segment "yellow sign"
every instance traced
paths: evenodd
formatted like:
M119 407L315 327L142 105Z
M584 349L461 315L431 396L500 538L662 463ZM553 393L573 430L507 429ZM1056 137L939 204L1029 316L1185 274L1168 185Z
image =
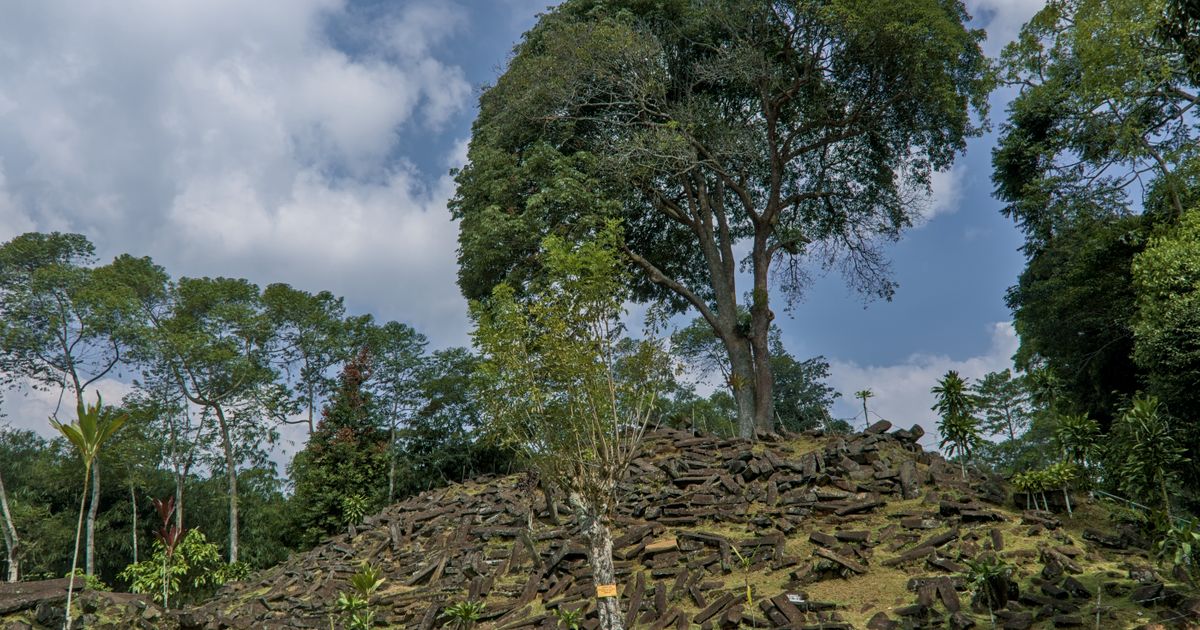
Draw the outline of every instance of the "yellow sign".
M617 597L617 584L604 584L596 586L596 594L598 598L602 598Z

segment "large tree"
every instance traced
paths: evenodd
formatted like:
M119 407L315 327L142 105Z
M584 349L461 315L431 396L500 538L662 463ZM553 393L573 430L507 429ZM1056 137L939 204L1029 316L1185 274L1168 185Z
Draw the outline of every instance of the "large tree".
M624 218L624 252L640 272L633 280L637 299L664 299L677 309L695 308L723 343L737 402L740 433L747 438L774 425L769 329L774 316L769 297L773 278L791 298L800 293L809 265L841 266L853 287L886 298L895 290L878 244L898 236L920 210L917 200L934 170L945 169L977 130L971 112L982 113L991 78L978 44L984 34L964 27L968 16L959 0L624 1L570 0L547 12L523 39L501 78L482 95L466 166L456 175L459 188L451 207L460 221L460 286L469 298L484 298L502 280L519 289L539 271L538 247L547 232L583 239L612 214ZM737 284L743 263L750 276L749 287ZM749 309L747 326L739 320L739 304Z
M1107 428L1120 413L1124 401L1152 377L1132 359L1139 305L1131 266L1151 237L1179 223L1184 213L1200 201L1200 164L1195 45L1184 36L1195 26L1188 3L1163 0L1065 0L1048 3L1003 53L1004 78L1019 89L993 158L997 196L1006 202L1005 211L1025 233L1028 266L1008 296L1021 342L1017 367L1049 366L1062 380L1067 410L1087 413Z
M26 233L0 246L0 383L16 384L19 379L30 386L59 392L59 403L53 411L53 418L58 419L64 396L72 396L66 408L83 407L85 391L99 380L111 374L122 361L129 339L129 318L133 313L132 305L114 290L120 274L114 265L95 267L94 245L82 235L57 233ZM100 503L101 469L98 460L92 468L91 502L86 516L85 569L87 575L94 575L96 521Z

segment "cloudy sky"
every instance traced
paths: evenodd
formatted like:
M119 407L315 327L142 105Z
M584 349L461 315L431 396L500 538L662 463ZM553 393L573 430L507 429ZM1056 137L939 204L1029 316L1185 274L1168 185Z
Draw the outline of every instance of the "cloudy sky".
M510 49L548 0L341 0L41 1L4 0L0 30L0 242L27 231L71 231L86 234L105 258L124 252L150 256L177 276L228 275L344 294L352 310L411 323L440 347L469 343L465 304L455 284L456 227L444 206L453 189L447 171L462 161L479 90L501 72ZM1018 236L990 195L989 164L992 135L972 142L967 154L952 171L938 178L927 221L890 250L900 287L894 302L865 304L834 275L820 280L781 324L789 347L796 356L825 355L834 366L833 383L849 399L835 411L846 417L856 412L851 392L868 386L876 392L872 408L897 423L930 422L928 387L950 367L972 376L1007 366L1016 344L1002 296L1021 268ZM967 0L978 24L989 31L988 52L994 54L1041 4L1041 0ZM9 399L9 422L44 428L44 400ZM992 120L1002 118L1007 94L996 94Z

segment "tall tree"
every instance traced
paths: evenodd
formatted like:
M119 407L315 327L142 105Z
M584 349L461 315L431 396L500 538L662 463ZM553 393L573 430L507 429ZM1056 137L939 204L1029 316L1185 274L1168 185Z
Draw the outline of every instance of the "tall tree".
M1106 429L1121 412L1122 404L1141 384L1130 354L1133 346L1132 321L1136 309L1129 264L1157 229L1177 222L1185 210L1196 205L1200 128L1196 114L1198 87L1194 63L1195 45L1186 40L1194 14L1185 2L1161 0L1065 0L1046 4L1002 55L1003 78L1018 89L992 160L997 196L1006 202L1005 211L1025 233L1028 267L1008 297L1021 341L1018 368L1045 362L1062 378L1074 411L1088 413Z
M1020 376L1014 377L1010 368L1001 371L989 372L969 388L982 414L982 428L990 435L1006 435L1008 440L1013 441L1028 428L1031 418L1031 409L1024 379Z
M382 429L377 400L367 388L374 366L374 358L364 349L344 366L337 387L305 449L296 455L290 469L295 487L293 516L303 544L311 547L327 535L348 527L354 528L362 517L380 508L384 497L381 481L387 470L389 445L387 432Z
M773 374L770 368L771 282L773 272L790 298L799 295L810 263L842 267L851 285L869 294L889 297L894 289L879 242L897 237L919 211L914 192L928 189L931 171L947 168L968 137L979 131L970 114L984 112L991 77L978 44L984 34L966 28L967 12L958 0L884 0L664 2L568 0L544 15L518 46L503 76L482 95L466 166L458 173L453 212L460 220L460 285L468 298L484 298L503 279L519 290L538 270L538 246L548 232L586 239L609 215L625 219L624 253L637 267L634 296L697 310L725 346L743 438L774 425ZM740 323L737 273L744 260L751 276L748 326Z
M478 371L484 384L483 399L494 431L523 453L544 479L549 479L565 491L585 540L598 598L599 626L605 630L624 628L616 590L610 524L621 497L618 489L640 447L643 433L652 416L661 381L655 376L666 362L657 344L649 341L623 345L620 319L629 292L622 285L624 270L616 248L620 242L615 223L610 223L595 240L573 247L554 237L546 238L544 255L549 273L548 281L535 289L534 300L523 304L508 284L499 284L487 302L473 302L470 313L477 326L475 340L482 353Z
M239 511L238 468L258 445L263 440L273 440L274 424L287 408L286 393L277 381L268 357L273 331L270 320L263 314L258 288L247 280L223 278L181 278L171 289L172 300L168 316L158 322L156 333L157 347L171 376L183 397L216 423L221 455L217 462L227 479L229 531L227 552L230 564L239 561Z
M420 385L418 380L425 363L424 350L428 343L427 338L408 325L393 321L389 321L381 326L369 326L365 328L366 347L370 349L372 360L372 377L366 385L376 399L380 414L385 418L389 431L387 500L390 504L395 498L396 491L398 460L398 431L411 420L420 402Z
M95 268L94 246L83 235L55 233L26 233L0 246L0 379L24 379L34 387L59 391L60 399L53 416L57 419L63 395L73 395L75 406L82 407L86 389L112 372L121 362L127 343L125 320L131 313L130 306L111 290L116 279L113 268ZM94 573L95 528L100 499L101 471L98 461L91 468L91 501L86 520L85 569L88 576Z
M299 408L311 436L315 426L315 413L322 399L332 389L335 379L331 369L346 359L345 326L345 310L342 298L333 296L328 290L312 294L281 283L268 285L261 295L265 312L275 328L275 359L292 392L294 404Z

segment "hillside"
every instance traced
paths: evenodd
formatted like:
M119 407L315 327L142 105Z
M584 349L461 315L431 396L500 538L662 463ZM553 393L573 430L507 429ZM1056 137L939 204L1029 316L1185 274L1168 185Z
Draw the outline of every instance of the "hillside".
M1162 578L1134 537L1109 524L1102 507L1083 501L1072 516L1011 510L999 482L975 476L965 483L957 466L919 448L920 428L890 432L883 421L859 435L770 437L756 444L673 431L653 432L627 484L614 546L622 601L631 628L766 627L849 629L992 627L987 610L972 610L970 593L959 575L968 560L992 549L1015 568L1010 603L995 612L996 628L1088 627L1129 628L1156 622L1184 628L1200 609L1200 602ZM555 526L539 491L530 490L523 475L465 483L417 496L368 519L353 538L343 535L241 583L229 585L207 604L178 617L180 628L329 628L333 601L363 560L376 564L388 579L373 600L381 622L404 628L447 628L446 606L474 599L487 604L477 628L557 628L556 610L589 609L594 591L583 549L575 543L569 513ZM533 558L520 538L530 500L539 510L531 539L539 553Z

